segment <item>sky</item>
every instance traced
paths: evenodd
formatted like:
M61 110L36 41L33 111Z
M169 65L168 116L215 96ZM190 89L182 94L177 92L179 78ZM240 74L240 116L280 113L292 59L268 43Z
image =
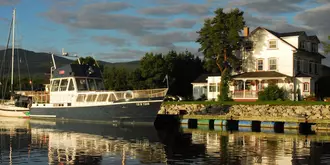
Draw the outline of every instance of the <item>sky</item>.
M244 11L244 18L251 31L260 26L279 32L306 31L308 35L317 35L321 41L326 41L330 33L330 0L127 0L123 1L115 0L0 0L0 49L5 47L8 37L9 27L13 9L16 8L16 47L38 52L51 52L59 55L63 47L66 52L80 56L93 56L97 59L109 62L122 62L138 60L147 52L165 53L171 50L182 51L187 50L198 55L199 44L195 42L198 36L196 32L202 27L204 19L213 17L215 8L224 8L227 12L234 8L238 8Z

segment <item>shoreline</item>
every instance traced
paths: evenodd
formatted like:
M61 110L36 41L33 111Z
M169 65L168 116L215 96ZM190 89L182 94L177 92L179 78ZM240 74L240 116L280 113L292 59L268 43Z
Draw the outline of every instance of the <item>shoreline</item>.
M214 126L218 125L223 126L227 124L231 121L237 121L236 125L239 127L251 127L257 123L258 127L274 127L275 125L280 123L280 127L287 128L311 127L311 130L330 130L330 104L318 104L310 105L306 104L300 105L283 105L255 104L251 103L247 104L235 104L231 105L225 104L185 104L181 103L177 104L173 103L168 104L162 104L159 114L166 115L180 115L180 124L192 124L192 127L197 127L197 125L205 125Z

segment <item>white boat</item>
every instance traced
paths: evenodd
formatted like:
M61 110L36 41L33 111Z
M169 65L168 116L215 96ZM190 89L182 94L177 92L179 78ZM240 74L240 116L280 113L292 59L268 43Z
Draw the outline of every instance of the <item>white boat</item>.
M0 103L0 116L15 117L29 117L29 108L32 104L32 97L28 97L14 94L14 64L15 44L15 25L16 9L14 9L13 12L12 22L10 31L12 35L12 46L11 51L12 49L11 69L11 89L10 87L11 93L10 100L5 100L4 98L4 94L6 91L4 92L2 97L3 97ZM6 50L7 50L8 46L8 43L7 46ZM7 52L5 51L5 56Z

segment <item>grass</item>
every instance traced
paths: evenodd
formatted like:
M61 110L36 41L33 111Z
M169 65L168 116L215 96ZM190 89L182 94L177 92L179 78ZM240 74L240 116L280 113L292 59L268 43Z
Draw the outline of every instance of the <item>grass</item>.
M213 105L285 105L287 106L302 105L306 106L311 105L330 105L330 102L318 101L265 101L247 102L241 102L229 101L225 102L209 101L182 101L178 102L172 101L169 102L165 101L164 103L165 105L178 104L194 104Z

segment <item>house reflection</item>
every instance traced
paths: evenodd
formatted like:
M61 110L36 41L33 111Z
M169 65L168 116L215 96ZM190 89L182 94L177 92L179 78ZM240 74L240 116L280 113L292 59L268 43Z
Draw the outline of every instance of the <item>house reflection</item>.
M279 164L283 165L300 164L325 164L330 162L330 158L326 156L330 153L329 149L330 145L328 135L317 135L307 136L296 134L257 133L253 132L232 132L234 133L218 131L206 131L195 129L185 129L184 133L191 133L193 146L195 144L205 144L205 157L204 161L208 164L253 164L257 165L264 164Z

